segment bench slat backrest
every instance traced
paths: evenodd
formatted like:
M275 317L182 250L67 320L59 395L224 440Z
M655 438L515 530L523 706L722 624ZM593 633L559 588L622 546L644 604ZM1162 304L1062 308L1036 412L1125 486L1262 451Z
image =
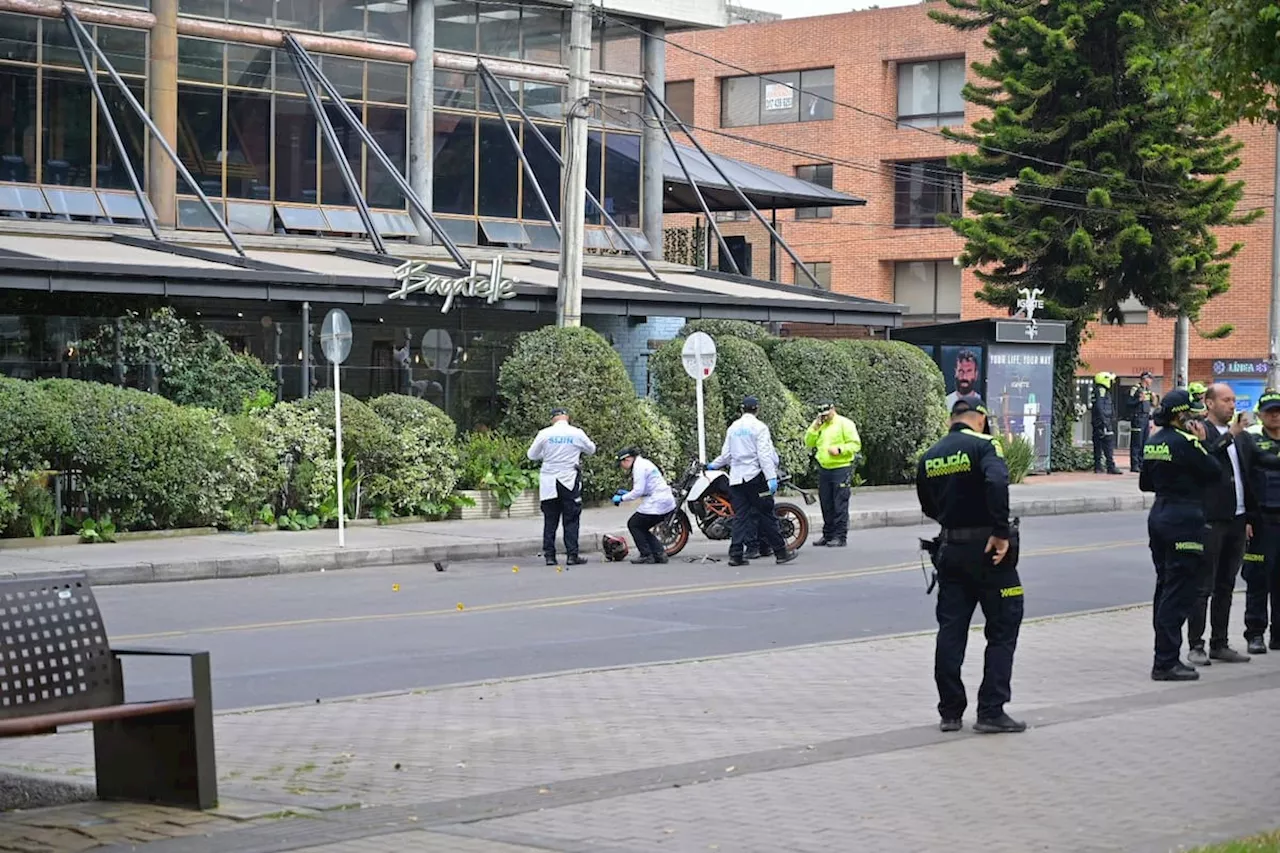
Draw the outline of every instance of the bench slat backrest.
M80 573L51 576L0 578L0 719L34 716L49 713L84 710L116 704L120 700L114 667L102 618L87 577Z

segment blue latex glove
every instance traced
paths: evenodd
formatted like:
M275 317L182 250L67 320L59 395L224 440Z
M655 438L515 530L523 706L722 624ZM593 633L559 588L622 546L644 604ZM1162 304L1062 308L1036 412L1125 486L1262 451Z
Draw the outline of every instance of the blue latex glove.
M707 470L711 471L715 471L720 469L720 467L717 463L713 462L706 466Z
M776 494L778 485L778 482L776 478L767 480L770 495Z
M615 506L619 506L622 502L622 495L615 495L612 497L612 501Z
M615 495L619 496L627 494L629 490L624 488L619 488L615 493Z

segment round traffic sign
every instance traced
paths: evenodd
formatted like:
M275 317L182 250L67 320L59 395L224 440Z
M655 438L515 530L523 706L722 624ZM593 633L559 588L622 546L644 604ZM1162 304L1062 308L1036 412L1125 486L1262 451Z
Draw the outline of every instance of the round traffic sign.
M712 338L704 332L695 332L687 338L682 351L682 362L685 370L693 379L705 379L712 374L716 365L717 352L715 344Z
M344 310L334 308L327 313L322 324L320 339L322 352L330 363L341 364L348 358L352 347L352 327L348 316Z

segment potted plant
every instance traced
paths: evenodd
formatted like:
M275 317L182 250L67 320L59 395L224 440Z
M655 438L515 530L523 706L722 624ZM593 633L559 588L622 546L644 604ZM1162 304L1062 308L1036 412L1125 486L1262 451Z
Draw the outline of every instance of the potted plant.
M474 432L466 435L459 445L459 476L455 492L461 497L474 502L473 506L457 506L450 513L449 518L463 519L537 516L540 510L537 490L539 475L527 458L525 442L490 432Z

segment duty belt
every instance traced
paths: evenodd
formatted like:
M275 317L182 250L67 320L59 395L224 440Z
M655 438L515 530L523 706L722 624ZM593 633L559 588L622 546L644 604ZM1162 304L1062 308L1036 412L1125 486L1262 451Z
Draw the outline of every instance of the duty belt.
M992 535L993 529L989 526L979 528L959 528L943 529L940 536L945 543L960 544L980 541L984 542Z

